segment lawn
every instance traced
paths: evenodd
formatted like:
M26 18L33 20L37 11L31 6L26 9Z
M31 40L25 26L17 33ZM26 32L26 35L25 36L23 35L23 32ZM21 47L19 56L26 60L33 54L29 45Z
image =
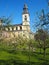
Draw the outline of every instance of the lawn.
M49 53L48 53L49 52L49 49L46 50L46 57L44 58L43 53L41 53L41 54L39 53L39 49L36 50L36 52L32 52L32 51L29 52L29 51L20 51L20 50L18 51L18 50L17 51L16 50L14 51L14 50L0 50L0 65L49 65ZM38 50L38 51L37 51ZM43 51L42 52L43 52Z

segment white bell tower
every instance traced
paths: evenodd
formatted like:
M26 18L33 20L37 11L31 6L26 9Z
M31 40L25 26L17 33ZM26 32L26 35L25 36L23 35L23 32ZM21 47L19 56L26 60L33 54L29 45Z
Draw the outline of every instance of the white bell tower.
M28 10L28 8L26 4L24 4L24 6L22 16L22 26L23 24L25 30L25 27L27 31L30 31L30 16Z
M30 20L28 9L27 5L25 3L24 6L22 16L23 25L31 25L29 24Z

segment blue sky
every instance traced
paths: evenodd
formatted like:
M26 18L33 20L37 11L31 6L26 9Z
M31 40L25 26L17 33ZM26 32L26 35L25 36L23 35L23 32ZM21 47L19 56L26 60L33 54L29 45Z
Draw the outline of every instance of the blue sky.
M36 17L36 12L38 12L42 9L44 8L44 10L47 6L47 1L45 0L0 0L0 17L4 16L9 17L7 16L11 16L12 20L12 23L15 24L22 23L22 14L24 3L26 3L28 7L30 15L30 21L31 19L30 24L32 24L34 23L35 15ZM31 26L32 28L32 25Z

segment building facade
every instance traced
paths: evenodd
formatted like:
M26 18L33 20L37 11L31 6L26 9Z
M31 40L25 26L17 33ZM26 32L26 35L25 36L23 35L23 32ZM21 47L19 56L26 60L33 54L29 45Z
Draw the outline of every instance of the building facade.
M1 37L5 37L5 38L13 38L13 37L18 37L18 36L26 37L29 38L29 36L32 36L34 38L34 34L31 32L31 30L30 30L30 15L28 11L28 8L26 4L24 4L23 12L22 12L22 24L15 24L15 25L4 26L4 31L2 31L2 34L0 33L0 39ZM0 25L2 25L2 23L0 19ZM2 35L2 36L1 35Z

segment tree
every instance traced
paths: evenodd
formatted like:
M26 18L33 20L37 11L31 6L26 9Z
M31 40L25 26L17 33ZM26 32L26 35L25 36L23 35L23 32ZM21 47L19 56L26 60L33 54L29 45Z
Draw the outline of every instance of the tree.
M46 12L46 14L44 8L43 10L42 8L41 13L37 13L37 17L35 25L36 28L41 29L42 28L49 31L49 12ZM37 23L37 24L36 25L36 23Z
M7 17L1 17L0 20L0 36L2 39L2 33L4 33L6 25L8 28L9 26L11 22L11 21L10 17L5 18Z
M46 50L49 46L48 39L48 35L47 31L43 30L44 29L39 29L35 35L35 40L39 42L38 45L40 49L42 48L44 52L44 56L45 58Z
M49 33L49 0L45 0L47 1L47 8L46 9L42 9L40 12L36 12L37 18L36 16L35 22L36 20L35 25L36 29L41 29L42 28L46 30L48 30Z
M38 45L40 48L40 53L41 51L41 47L44 51L44 57L45 55L45 51L48 46L47 44L49 43L47 43L48 41L48 37L49 29L49 8L47 9L48 11L47 11L44 9L43 8L39 14L37 11L37 16L35 24L35 26L37 30L36 34L35 35L36 42L37 40L39 44ZM49 0L48 2L48 7L49 5ZM46 40L47 40L47 41L46 41Z
M0 17L0 22L3 24L0 26L9 25L11 22L11 17L10 16L8 17L2 16L4 17Z

